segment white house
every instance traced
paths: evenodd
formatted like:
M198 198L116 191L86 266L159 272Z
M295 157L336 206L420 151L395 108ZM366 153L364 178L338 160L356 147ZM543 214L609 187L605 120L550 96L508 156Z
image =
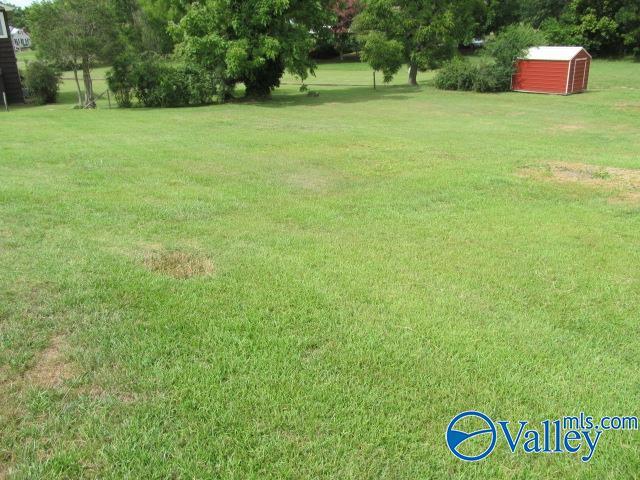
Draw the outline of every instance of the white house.
M9 27L12 41L13 41L14 49L18 51L24 49L31 47L31 39L28 33L21 29L13 27Z

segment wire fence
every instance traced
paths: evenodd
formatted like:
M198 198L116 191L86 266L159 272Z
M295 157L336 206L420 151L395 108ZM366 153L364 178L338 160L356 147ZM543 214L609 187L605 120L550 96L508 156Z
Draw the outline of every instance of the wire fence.
M310 87L359 87L376 88L375 79L373 84L364 84L342 83L304 83L305 86ZM109 108L112 108L110 92L109 87L105 91L100 94L95 96L96 100L102 99L106 96L108 102ZM303 84L295 82L281 82L280 85L291 86L302 86ZM94 78L92 82L106 82L106 78ZM66 81L75 81L75 78L71 77L61 77L61 80Z

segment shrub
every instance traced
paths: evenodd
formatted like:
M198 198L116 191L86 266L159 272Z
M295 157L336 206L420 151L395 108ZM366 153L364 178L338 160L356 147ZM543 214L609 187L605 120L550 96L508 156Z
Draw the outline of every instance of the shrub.
M179 107L193 105L201 105L213 102L217 91L216 80L212 74L187 66L169 64L157 58L137 59L130 56L119 58L114 64L107 77L110 89L113 91L120 106L127 107L132 105L134 96L143 105L147 107Z
M115 99L119 106L127 108L132 106L133 95L133 91L135 87L134 78L134 58L130 55L122 55L114 60L111 70L107 72L106 78L109 89L114 93Z
M476 72L476 66L470 62L460 58L456 58L445 63L435 76L435 84L436 88L444 90L472 90Z
M484 92L494 92L505 91L510 88L511 72L510 68L505 68L497 63L486 60L481 63L477 64L459 58L446 63L438 73L435 78L435 82L436 88L447 90L454 90Z
M137 93L143 104L148 107L177 107L190 105L187 83L185 76L179 70L172 66L164 64L157 64L155 65L145 66L138 73Z
M515 62L517 58L523 55L528 48L545 43L545 36L540 32L527 25L512 25L500 32L487 46L484 52L484 57L481 63L475 64L463 59L457 58L445 64L437 74L435 80L436 87L440 89L473 91L480 92L496 92L510 90L511 78L515 70Z
M472 87L473 91L486 93L491 92L495 92L508 91L510 88L512 71L511 67L505 67L496 63L484 62L477 66Z
M33 61L27 65L25 77L25 85L28 91L29 96L35 99L38 104L55 103L58 95L60 79L60 73L52 66L40 61Z
M488 42L484 52L494 60L496 64L509 69L513 72L514 63L518 57L521 57L530 47L535 46L544 45L546 42L545 34L528 25L518 24L508 26L504 29L492 40Z
M216 92L216 82L211 74L192 67L178 66L159 63L145 63L136 72L136 94L142 103L148 107L179 107L193 105L201 105L213 102Z

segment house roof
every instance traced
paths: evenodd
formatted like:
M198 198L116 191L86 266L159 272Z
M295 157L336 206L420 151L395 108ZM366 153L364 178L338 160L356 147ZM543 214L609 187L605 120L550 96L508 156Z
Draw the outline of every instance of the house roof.
M524 58L528 60L547 60L566 61L571 60L577 56L584 48L580 46L541 46L539 47L534 47L530 48Z
M13 11L13 7L10 6L2 3L0 1L0 11L4 10L5 11Z

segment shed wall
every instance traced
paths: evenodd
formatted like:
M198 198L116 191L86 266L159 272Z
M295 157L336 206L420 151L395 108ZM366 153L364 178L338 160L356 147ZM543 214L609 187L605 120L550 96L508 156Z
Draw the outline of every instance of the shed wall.
M566 92L570 61L527 60L523 59L518 61L517 70L513 78L513 90L533 92L564 94Z
M570 75L570 82L569 93L579 93L587 90L589 73L591 60L588 54L583 50L572 62L572 67Z

